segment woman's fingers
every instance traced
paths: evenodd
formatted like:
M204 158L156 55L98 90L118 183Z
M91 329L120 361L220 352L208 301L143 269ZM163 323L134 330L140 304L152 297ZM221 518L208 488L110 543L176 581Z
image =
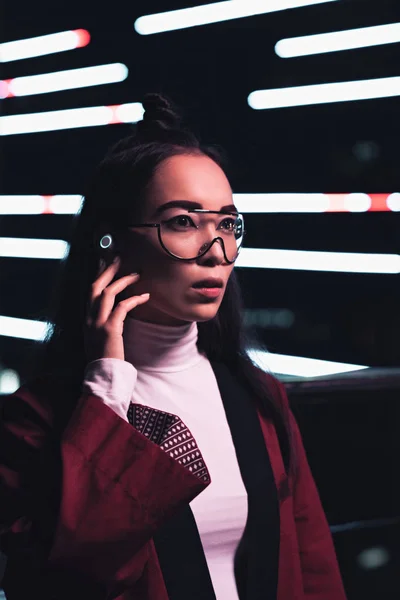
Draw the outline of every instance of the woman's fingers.
M107 326L114 330L118 330L122 332L125 319L128 313L132 310L137 306L143 304L149 300L150 294L146 293L138 296L134 296L119 302L115 308L112 312L108 320Z
M97 278L92 284L92 291L91 296L92 300L98 297L102 292L113 280L120 266L120 260L117 256L116 258Z
M124 360L123 330L124 326L124 321L128 312L132 310L137 306L148 301L150 294L135 295L121 301L115 306L116 296L126 288L137 281L141 277L137 273L123 276L115 280L120 264L119 259L107 267L97 278L93 284L89 301L85 332L85 348L88 360L94 360L98 358L116 358Z
M124 276L106 287L102 292L99 298L98 311L96 319L96 322L99 327L107 321L114 307L116 296L127 287L138 280L140 276L137 274L132 274L130 275Z

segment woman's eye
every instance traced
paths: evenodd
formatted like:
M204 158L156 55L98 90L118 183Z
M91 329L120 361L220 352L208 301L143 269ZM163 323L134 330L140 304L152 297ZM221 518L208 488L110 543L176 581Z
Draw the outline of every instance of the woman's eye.
M193 222L191 218L185 215L180 215L171 219L169 222L175 225L184 226L188 223L192 224L193 226Z
M235 226L235 221L232 219L226 219L220 224L224 225L225 223L225 228L229 230L233 230Z

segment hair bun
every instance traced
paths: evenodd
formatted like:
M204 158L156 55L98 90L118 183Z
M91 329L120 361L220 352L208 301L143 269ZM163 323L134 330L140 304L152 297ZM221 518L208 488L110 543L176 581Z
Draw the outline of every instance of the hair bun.
M155 93L150 93L145 95L142 103L144 108L144 113L143 120L137 124L137 133L140 138L149 138L153 139L162 136L162 132L167 132L172 130L176 131L180 129L182 118L176 111L171 101L161 94Z
M109 149L107 156L122 153L142 144L157 143L163 144L164 143L176 145L184 147L196 148L199 146L199 142L195 134L184 126L182 116L176 109L174 104L166 97L158 93L146 93L142 101L144 112L143 119L134 126L133 133L126 137L120 140Z

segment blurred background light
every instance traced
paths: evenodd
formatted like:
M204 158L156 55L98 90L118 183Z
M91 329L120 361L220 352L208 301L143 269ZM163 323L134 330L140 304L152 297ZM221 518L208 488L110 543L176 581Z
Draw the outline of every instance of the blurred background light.
M395 254L391 255L383 254L327 252L255 248L243 247L236 262L236 267L254 268L299 270L327 272L385 274L400 274L400 255Z
M10 238L4 237L0 237L0 257L6 257L19 258L62 259L64 258L69 248L68 243L62 240L52 239Z
M261 367L276 373L297 376L308 377L353 371L368 368L365 366L348 364L300 357L275 354L259 350L249 349L248 353L251 359ZM47 333L51 327L50 323L12 317L0 316L0 336L11 337L41 341Z
M393 23L391 24L360 28L340 31L282 39L275 46L275 51L278 56L282 58L289 58L340 51L374 46L400 42L400 23Z
M134 24L135 31L142 35L147 35L169 31L182 29L252 16L331 2L337 2L337 0L228 0L220 2L148 15L139 17Z
M54 195L50 196L40 195L2 195L0 198L0 215L22 215L55 214L62 214L73 215L78 213L82 205L83 198L79 195Z
M357 559L359 566L366 570L376 569L382 567L388 563L390 559L390 554L386 548L382 547L373 547L364 549L358 556Z
M85 127L101 126L119 123L137 122L142 118L143 112L143 108L141 103L128 103L130 104L111 106L97 106L53 111L5 116L0 117L0 135L10 135L69 129Z
M25 39L2 43L0 45L0 62L8 62L51 54L83 47L89 44L90 40L90 35L88 31L84 29L77 29Z
M365 366L349 364L302 357L277 354L251 349L247 353L255 363L265 370L278 374L305 377L316 377L360 370L369 368Z
M255 248L243 247L235 264L242 268L252 268L297 270L350 273L381 274L395 274L400 273L400 255L395 254L391 255L383 254L331 252L324 252L278 249ZM69 245L66 241L60 240L17 238L8 238L2 237L0 241L0 256L12 258L27 258L60 259L64 258L69 249Z
M257 90L250 93L248 97L248 103L250 107L256 110L272 109L289 107L351 101L400 96L400 77L391 77L363 80L319 84L293 87Z
M23 96L56 92L69 89L73 89L113 83L124 81L128 75L128 68L123 63L114 63L112 64L98 65L90 67L81 68L29 76L20 77L5 81L0 82L0 90L2 90L3 98L15 96Z
M11 337L39 341L43 340L49 329L49 323L27 319L6 316L0 315L0 336Z
M390 211L399 212L400 210L400 193L393 193L388 197L387 202Z
M363 212L371 211L382 212L391 210L389 200L393 194L375 194L353 193L348 194L304 193L264 193L244 194L233 194L235 204L239 212L244 213L298 213Z
M339 194L309 193L255 193L251 194L237 193L233 195L234 202L239 212L246 214L257 213L261 214L284 213L300 214L305 213L329 213L364 212L371 211L375 212L400 211L400 193L367 194L361 193ZM47 214L76 214L82 206L83 196L76 194L64 195L0 195L0 215Z
M82 207L83 199L81 195L55 195L49 197L49 213L54 214L75 214L79 213Z
M0 198L0 215L26 215L45 214L46 204L44 196L38 195L2 195Z
M0 371L0 395L11 394L15 392L20 386L20 379L18 374L15 370L11 369L4 369Z

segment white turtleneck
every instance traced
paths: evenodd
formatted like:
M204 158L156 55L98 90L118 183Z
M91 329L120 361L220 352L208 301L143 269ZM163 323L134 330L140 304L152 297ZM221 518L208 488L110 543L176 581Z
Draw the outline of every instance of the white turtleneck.
M192 433L203 456L211 477L211 484L190 503L200 535L217 600L238 600L233 568L234 553L244 531L248 510L247 495L241 476L230 431L216 379L209 361L197 348L198 331L196 322L178 326L168 326L144 322L128 317L125 321L123 337L124 341L125 359L101 359L91 362L85 371L84 386L89 392L97 396L127 422L127 413L131 402L141 404L179 416Z

